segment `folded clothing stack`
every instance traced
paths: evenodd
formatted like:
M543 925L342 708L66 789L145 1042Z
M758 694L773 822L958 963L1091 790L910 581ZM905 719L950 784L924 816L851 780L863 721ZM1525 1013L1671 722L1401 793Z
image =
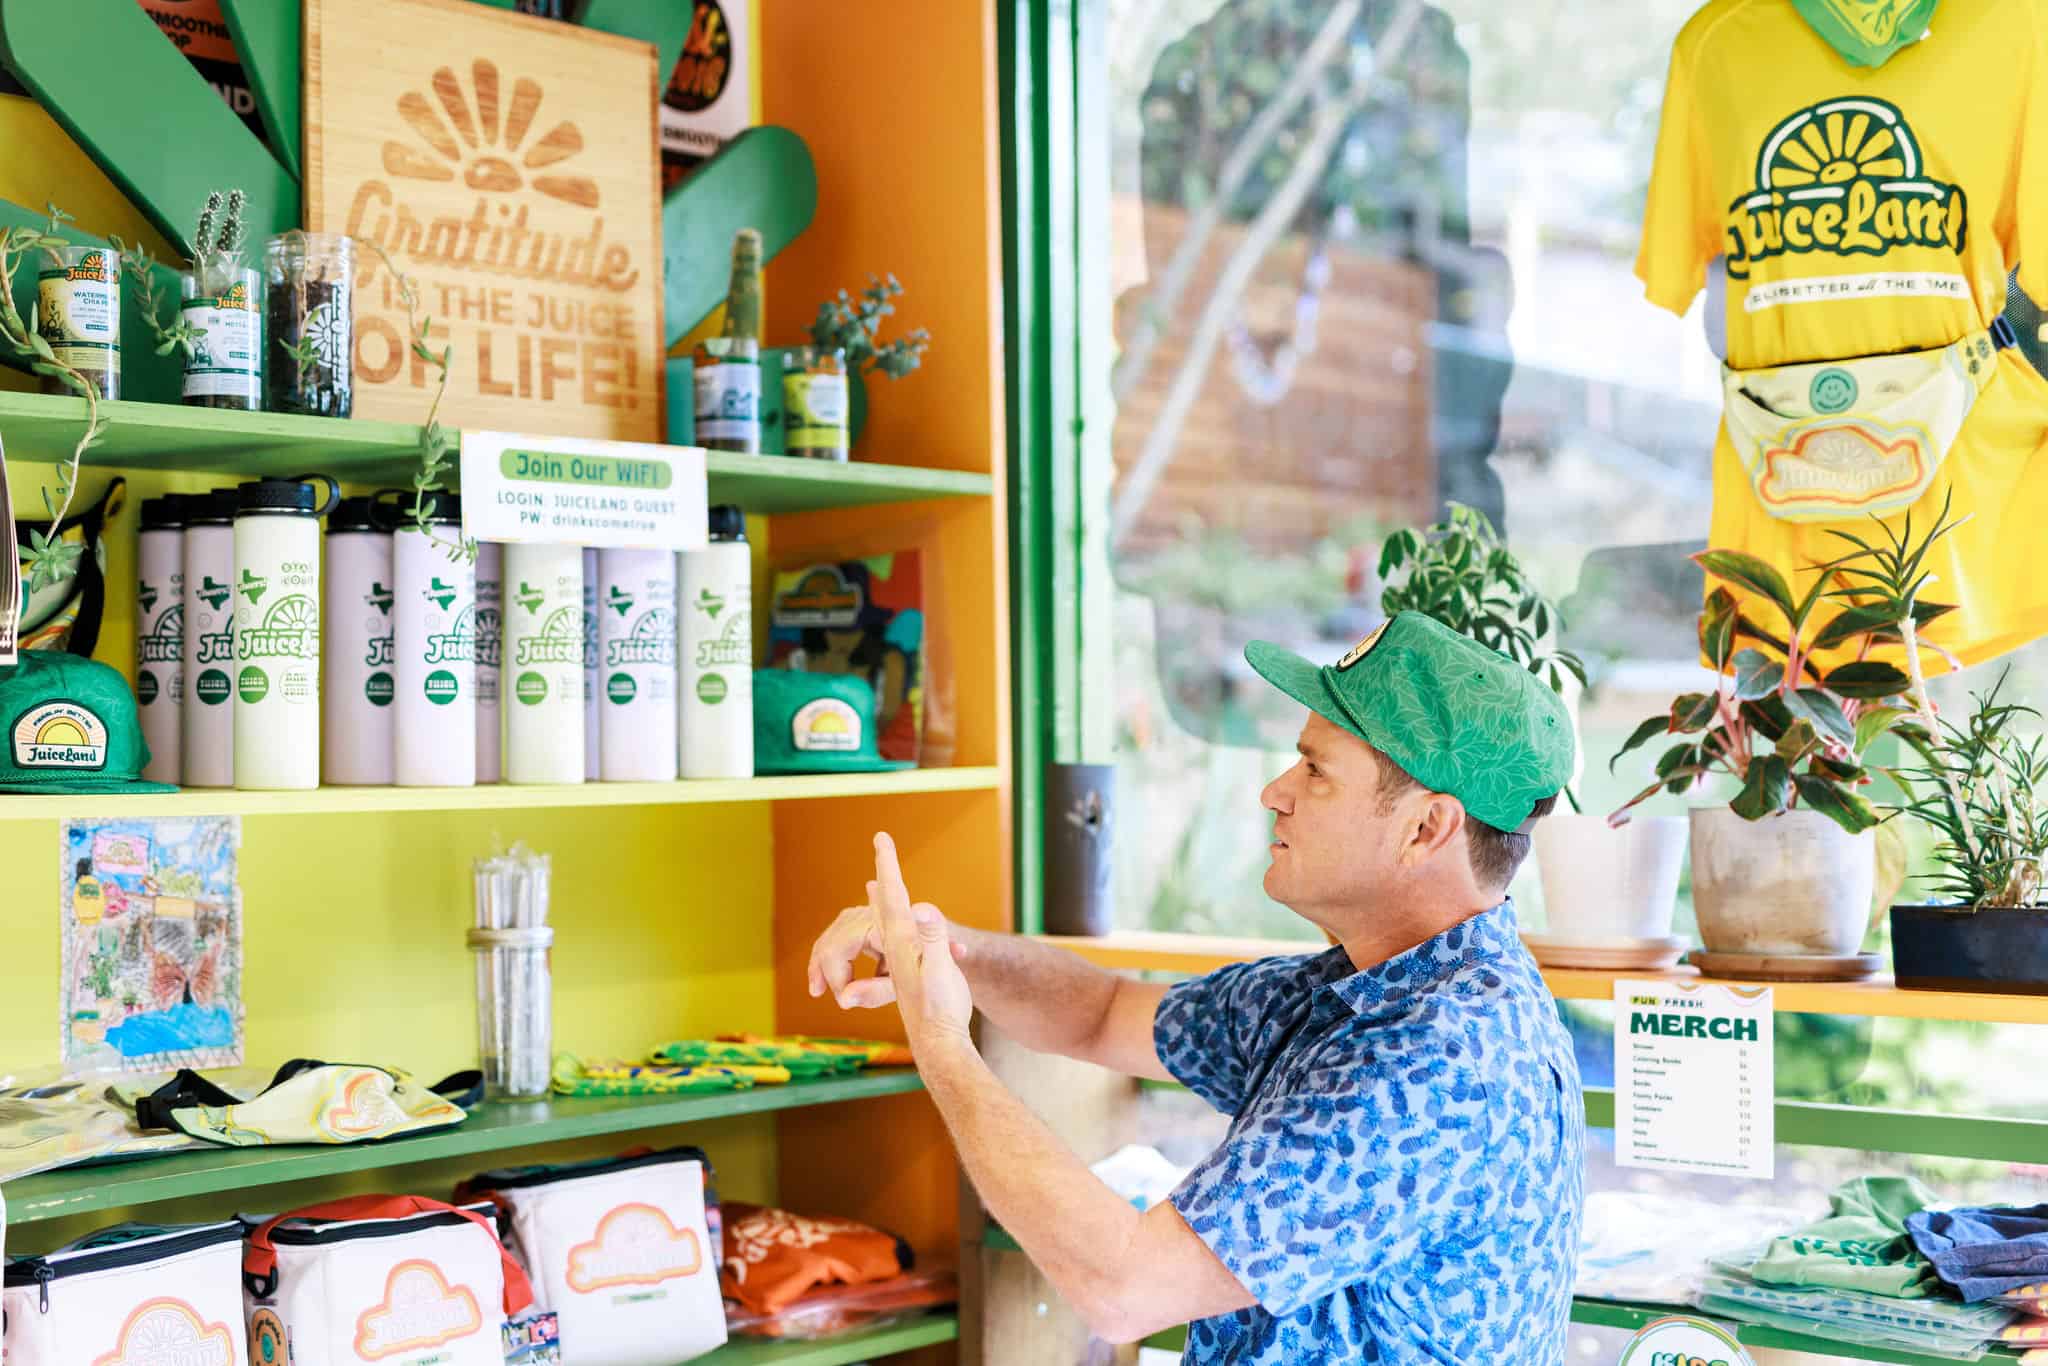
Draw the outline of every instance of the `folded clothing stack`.
M955 1279L947 1272L918 1271L910 1245L896 1235L848 1220L805 1216L774 1208L726 1202L721 1287L727 1301L727 1325L733 1333L782 1338L813 1338L880 1324L951 1303L958 1297Z
M1926 1257L1939 1277L1966 1301L2002 1307L2016 1316L1997 1336L2003 1345L2029 1348L2020 1360L2033 1366L2048 1366L2048 1204L2029 1207L1978 1207L1923 1211L1908 1219L1909 1232L1917 1251Z

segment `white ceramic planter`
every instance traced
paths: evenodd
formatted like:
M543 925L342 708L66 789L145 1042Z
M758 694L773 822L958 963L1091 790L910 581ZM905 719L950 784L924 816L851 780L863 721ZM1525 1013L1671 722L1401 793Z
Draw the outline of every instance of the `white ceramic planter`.
M1532 834L1548 921L1547 938L1576 940L1659 939L1670 936L1689 827L1681 817L1637 817L1619 829L1609 827L1604 817L1566 810L1554 812L1536 823Z
M1705 948L1716 953L1841 956L1858 953L1870 920L1875 871L1875 831L1849 834L1825 816L1809 810L1793 810L1755 822L1746 821L1723 805L1690 811L1694 907Z

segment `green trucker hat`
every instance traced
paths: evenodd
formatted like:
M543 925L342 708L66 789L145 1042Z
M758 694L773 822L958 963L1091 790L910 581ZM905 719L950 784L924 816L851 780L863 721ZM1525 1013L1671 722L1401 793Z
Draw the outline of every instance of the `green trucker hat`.
M860 676L770 668L754 670L755 771L761 775L878 772L912 768L910 761L887 761L879 755L875 718L875 694L870 684Z
M1254 641L1244 654L1253 669L1296 701L1373 746L1429 790L1457 797L1473 817L1499 830L1517 831L1530 817L1537 802L1558 792L1569 782L1574 762L1573 727L1562 700L1536 677L1504 655L1454 631L1420 612L1399 613L1359 642L1333 666L1318 666L1276 645Z
M139 777L150 756L140 728L135 698L122 674L105 664L60 651L23 651L15 665L0 669L0 776L0 793L148 793L177 791L174 786L144 781Z

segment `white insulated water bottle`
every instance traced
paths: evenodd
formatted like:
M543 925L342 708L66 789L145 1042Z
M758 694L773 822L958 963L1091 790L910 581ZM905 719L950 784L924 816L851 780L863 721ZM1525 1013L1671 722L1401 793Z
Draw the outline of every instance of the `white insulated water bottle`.
M680 773L684 779L749 778L754 773L752 664L753 658L751 550L746 540L743 512L734 505L720 505L709 509L710 544L702 550L680 552L678 582L680 729Z
M601 763L601 722L599 690L597 598L598 594L598 552L590 547L582 550L584 659L584 691L585 779L591 781L599 780Z
M676 675L675 552L650 549L603 549L598 554L599 571L600 777L606 781L673 781L678 775Z
M461 512L459 495L430 492L423 497L428 532L408 521L395 532L397 702L395 724L396 783L408 787L464 787L476 782L476 697L475 674L476 606L474 567L461 547Z
M187 497L183 549L184 638L183 655L188 703L182 722L182 784L188 787L225 788L234 786L234 679L233 590L235 564L233 523L237 497L232 487Z
M186 495L174 494L142 501L140 516L136 636L137 658L136 689L140 724L150 757L142 776L149 781L176 784L182 781L182 713L184 697L183 622L183 529Z
M330 475L308 475L293 479L262 479L238 486L234 530L235 576L233 587L235 646L234 781L243 790L298 790L320 786L320 518L338 503L337 486ZM324 497L317 496L313 481L324 484Z
M322 776L327 784L356 786L393 783L394 618L393 539L388 517L371 498L344 498L328 519L325 541L322 730Z
M503 552L501 544L479 543L475 566L477 607L475 641L476 703L476 783L497 783L502 777L502 738L500 713L503 583Z
M576 546L507 544L504 553L504 625L501 687L504 724L503 768L505 781L517 784L570 784L585 781L582 553Z

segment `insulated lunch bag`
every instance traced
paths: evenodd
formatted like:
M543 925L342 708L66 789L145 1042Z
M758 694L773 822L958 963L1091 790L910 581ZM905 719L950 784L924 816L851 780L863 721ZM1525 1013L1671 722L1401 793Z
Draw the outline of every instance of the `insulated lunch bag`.
M44 1256L19 1258L6 1267L0 1300L5 1312L4 1359L8 1366L154 1366L175 1361L180 1366L248 1366L240 1282L243 1225L232 1221L194 1226L121 1225L97 1232Z
M686 1147L586 1163L492 1171L466 1182L457 1198L490 1198L509 1217L512 1244L532 1276L537 1308L558 1314L565 1359L583 1366L669 1366L713 1350L727 1340L717 1276L721 1250L711 1228L710 1164L700 1150Z
M488 1208L459 1208L421 1197L363 1196L310 1207L269 1220L249 1234L241 1266L247 1299L249 1353L255 1366L342 1366L429 1358L438 1366L504 1366L503 1323L533 1299L526 1276L499 1241Z

